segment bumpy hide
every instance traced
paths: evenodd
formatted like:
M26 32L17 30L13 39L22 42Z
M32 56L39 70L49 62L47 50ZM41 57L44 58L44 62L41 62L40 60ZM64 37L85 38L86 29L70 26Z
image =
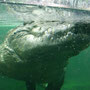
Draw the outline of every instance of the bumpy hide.
M66 65L67 65L68 58L72 57L72 56L76 55L82 50L89 46L90 40L90 24L86 23L81 23L73 24L56 22L51 21L53 22L38 22L24 23L24 25L22 26L20 26L10 31L7 36L3 44L1 45L0 50L0 72L2 75L6 75L13 78L26 81L30 79L32 81L38 82L43 83L41 82L47 83L52 82L56 80L61 80L63 77Z

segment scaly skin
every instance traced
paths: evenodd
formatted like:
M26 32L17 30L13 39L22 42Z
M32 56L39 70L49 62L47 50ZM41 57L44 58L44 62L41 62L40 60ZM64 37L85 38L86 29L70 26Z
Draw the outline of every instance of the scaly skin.
M65 68L68 62L68 60L69 58L78 54L90 45L90 24L88 23L75 23L77 24L63 23L57 22L51 21L53 22L36 22L26 23L22 26L20 26L10 31L7 36L3 44L1 45L0 50L0 73L3 75L20 80L29 81L36 83L51 83L56 81L60 81L58 82L61 83L61 87L62 85L64 76ZM49 90L51 89L49 87L45 90ZM58 84L55 86L58 87ZM56 88L52 89L51 90L53 90ZM51 87L53 85L52 83ZM58 90L58 88L56 89L57 90Z

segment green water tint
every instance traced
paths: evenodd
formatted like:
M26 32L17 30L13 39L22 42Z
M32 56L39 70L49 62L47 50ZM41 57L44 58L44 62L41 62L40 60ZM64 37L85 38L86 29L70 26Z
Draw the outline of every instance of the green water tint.
M90 69L89 71L90 64L90 60L89 62L90 56L89 54L90 50L90 46L89 48L83 51L77 56L74 57L69 60L69 63L67 69L65 80L62 90L90 90ZM8 78L4 77L1 77L0 80L0 90L26 90L26 87L24 82L15 80L13 79ZM15 27L17 26L1 26L0 29L0 45L4 40L5 38L7 33L9 30L14 28ZM41 88L41 86L37 85L37 90L43 90L45 89ZM90 14L90 12L87 13ZM9 22L8 19L7 22Z
M16 27L14 26L0 26L0 44L3 42L6 36L8 31Z
M80 54L72 58L70 58L69 63L67 69L65 80L62 90L90 90L90 68L89 70L90 66L90 57L89 53L90 51L90 47L88 48L80 53ZM0 90L26 90L26 87L24 82L15 80L14 79L10 79L5 77L1 77L0 80ZM2 43L5 38L6 35L9 30L15 28L15 26L1 26L0 29L0 43ZM37 90L44 90L41 86L37 85Z

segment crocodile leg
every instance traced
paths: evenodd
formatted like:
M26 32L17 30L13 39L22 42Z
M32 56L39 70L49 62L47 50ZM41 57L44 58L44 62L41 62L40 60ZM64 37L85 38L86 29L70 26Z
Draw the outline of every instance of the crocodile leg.
M49 83L45 90L61 90L62 86L64 82L64 75L62 79L63 80L58 81L58 80L54 82Z
M36 90L36 84L32 82L28 81L26 81L26 86L27 90Z

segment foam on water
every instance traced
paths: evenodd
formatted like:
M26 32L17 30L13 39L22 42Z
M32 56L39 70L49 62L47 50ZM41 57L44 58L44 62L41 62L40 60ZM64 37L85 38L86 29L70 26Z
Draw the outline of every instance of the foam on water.
M39 22L46 21L55 21L59 22L58 21L62 23L65 22L72 22L70 23L75 22L84 21L88 22L90 19L90 11L81 10L69 8L68 9L66 8L52 7L47 6L46 8L46 6L30 5L21 5L13 4L9 4L8 6L9 10L13 15L17 16L17 20L18 19L21 21L27 22L34 21L41 21ZM12 10L13 12L13 13L11 12Z
M79 0L81 1L75 0L77 1L73 0L59 0L61 1L53 0L32 0L34 1L30 0L17 0L19 1L15 0L4 0L3 4L1 1L0 5L1 4L0 8L4 7L4 11L1 11L1 16L0 14L1 21L0 19L1 25L3 21L3 24L7 23L8 25L8 20L11 25L15 24L13 25L15 25L22 22L22 23L25 22L30 22L34 21L39 23L40 22L59 22L59 24L65 23L65 22L69 24L72 23L70 24L74 23L72 24L79 22L86 22L86 23L90 22L90 10L88 8L90 7L89 2L88 0L87 1ZM88 7L83 7L82 3L87 3L84 6L86 5ZM78 3L77 7L73 4L77 3L75 2L78 1ZM63 26L60 27L64 28L67 26L63 27L65 26L61 27Z

